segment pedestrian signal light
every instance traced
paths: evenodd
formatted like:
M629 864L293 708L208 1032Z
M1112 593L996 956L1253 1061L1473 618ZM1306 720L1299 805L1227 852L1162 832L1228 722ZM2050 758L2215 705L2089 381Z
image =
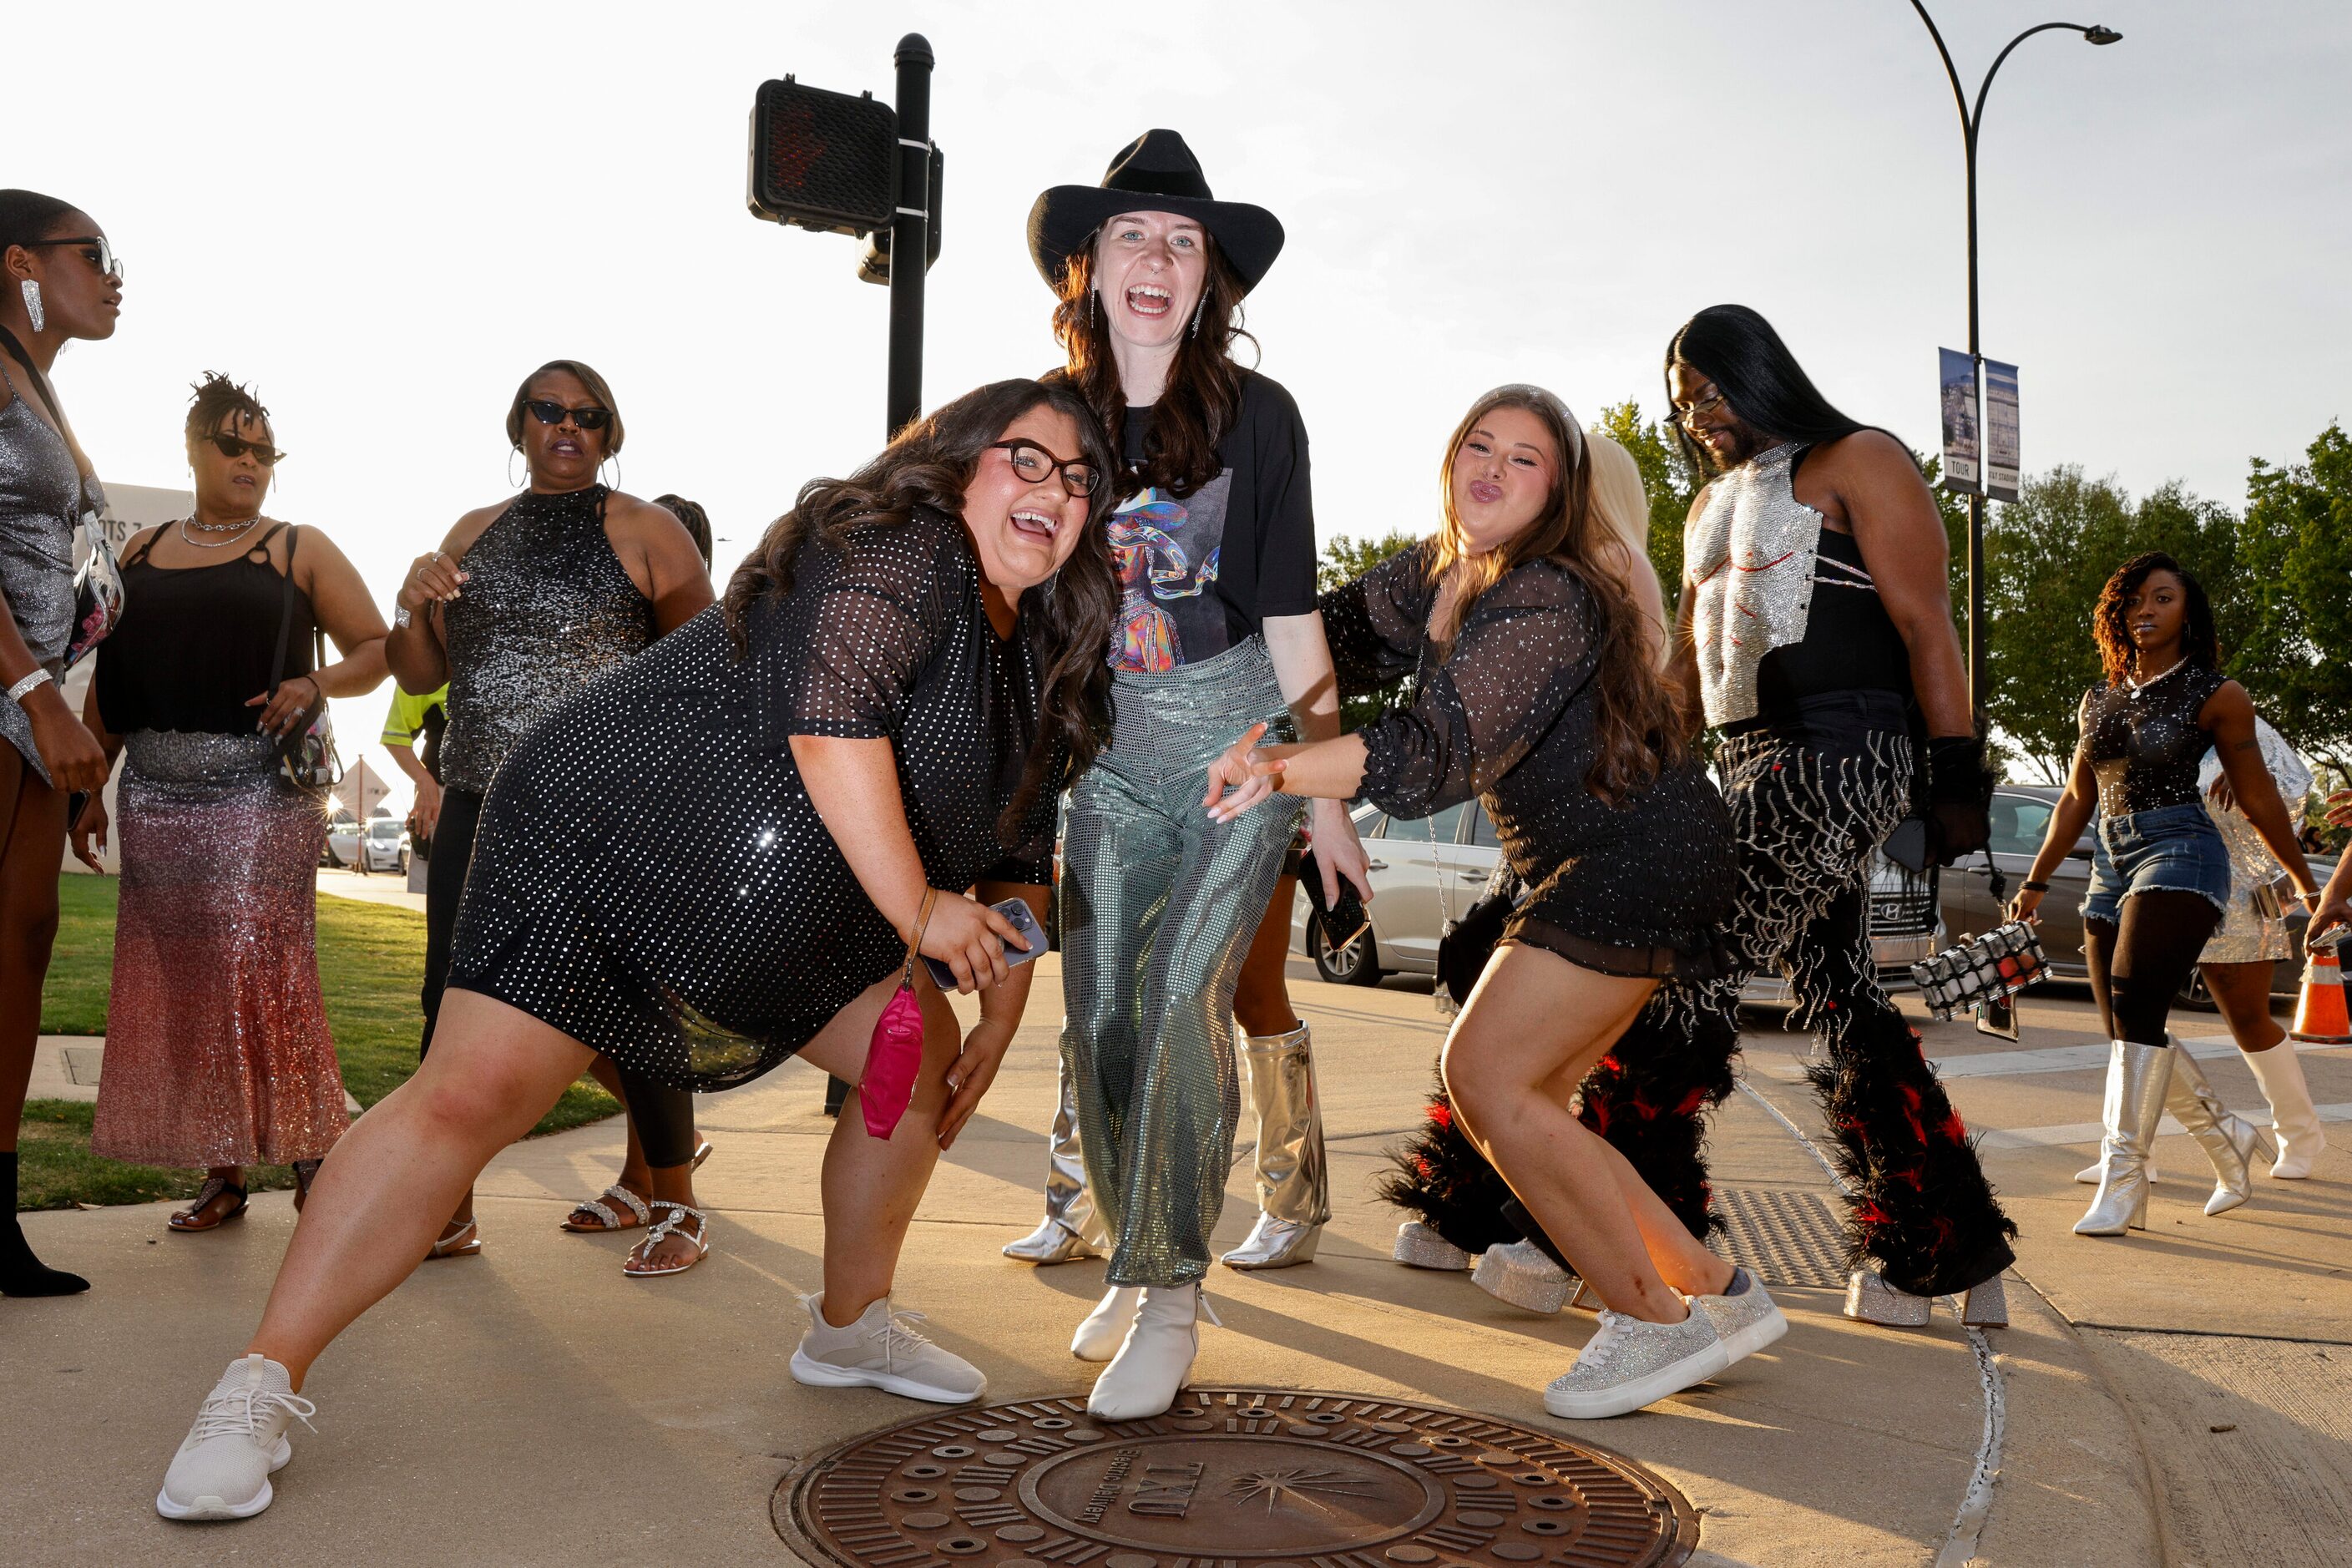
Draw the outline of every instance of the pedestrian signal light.
M898 205L899 167L897 113L867 94L854 96L799 84L790 76L760 86L751 121L748 200L751 212L761 218L816 231L864 235L890 226Z

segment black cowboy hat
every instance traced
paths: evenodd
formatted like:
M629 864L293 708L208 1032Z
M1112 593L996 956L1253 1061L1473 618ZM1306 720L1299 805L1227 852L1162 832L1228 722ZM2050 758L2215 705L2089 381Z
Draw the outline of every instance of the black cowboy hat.
M1213 200L1197 159L1178 132L1157 128L1147 132L1114 157L1099 187L1060 185L1044 191L1033 206L1028 222L1029 247L1035 265L1049 284L1057 287L1066 259L1086 245L1105 220L1124 212L1163 211L1194 219L1207 231L1247 292L1263 279L1284 246L1282 223L1270 212L1254 205Z

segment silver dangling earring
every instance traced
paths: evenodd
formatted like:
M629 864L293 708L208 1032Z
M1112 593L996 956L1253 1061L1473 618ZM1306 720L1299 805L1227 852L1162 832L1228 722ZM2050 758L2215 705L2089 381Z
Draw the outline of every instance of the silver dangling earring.
M1099 327L1100 317L1098 291L1089 289L1089 325Z
M1199 336L1207 301L1207 289L1205 286L1196 308L1195 315L1191 325L1190 335L1195 338Z
M19 286L32 331L38 333L45 330L46 318L41 289L37 280L25 279Z
M510 489L520 489L523 482L516 478L514 471L514 459L521 455L521 448L518 446L511 448L507 467Z

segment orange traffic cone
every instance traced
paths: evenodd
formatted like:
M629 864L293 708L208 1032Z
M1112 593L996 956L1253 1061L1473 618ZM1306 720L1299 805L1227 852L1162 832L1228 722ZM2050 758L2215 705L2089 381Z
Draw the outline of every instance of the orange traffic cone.
M2303 1042L2333 1045L2352 1044L2352 1018L2348 1018L2341 969L2336 952L2331 948L2308 954L2300 998L2290 1038Z

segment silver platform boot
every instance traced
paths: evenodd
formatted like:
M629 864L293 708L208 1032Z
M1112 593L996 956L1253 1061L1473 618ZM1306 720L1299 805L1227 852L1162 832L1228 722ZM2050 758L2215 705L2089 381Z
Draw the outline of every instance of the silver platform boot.
M2080 1236L2122 1236L2132 1228L2144 1228L2149 1189L2146 1166L2162 1115L2175 1064L2172 1047L2114 1040L2104 1102L2101 1181L2091 1207L2072 1229Z
M1280 1268L1312 1259L1323 1225L1330 1218L1328 1171L1313 1071L1309 1027L1303 1022L1290 1032L1268 1037L1241 1037L1237 1060L1257 1128L1254 1158L1260 1215L1247 1238L1221 1259L1226 1266L1244 1270Z
M1034 1231L1002 1248L1004 1256L1045 1266L1090 1258L1109 1249L1098 1215L1088 1194L1078 1137L1074 1088L1066 1068L1057 1068L1057 1110L1049 1134L1045 1218Z
M2244 1204L2252 1194L2252 1158L2267 1142L2256 1126L2231 1112L2213 1091L2200 1065L2185 1051L2178 1051L2165 1107L2207 1153L2216 1173L2216 1184L2203 1209L2208 1216L2221 1215Z

